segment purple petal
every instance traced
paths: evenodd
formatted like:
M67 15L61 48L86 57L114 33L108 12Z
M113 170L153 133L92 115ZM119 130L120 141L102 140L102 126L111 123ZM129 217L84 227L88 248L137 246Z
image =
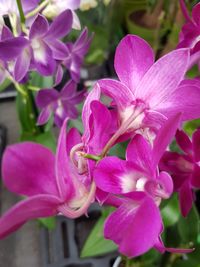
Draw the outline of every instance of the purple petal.
M191 178L191 185L194 187L199 189L200 187L200 178L199 180L200 174L200 166L198 164L194 164L193 173L192 171Z
M176 89L179 84L184 77L187 67L189 59L189 49L177 49L164 56L155 63L146 73L137 88L135 92L136 97L145 101L150 104L150 106L155 108L157 106L161 103L166 101L170 96ZM173 67L176 66L176 68Z
M167 97L166 101L159 104L156 108L157 111L163 114L168 117L170 117L180 112L182 113L182 115L181 120L184 121L189 120L196 119L200 117L200 108L199 104L200 98L200 88L190 85L192 86L187 85L189 86L181 86L179 87Z
M136 165L140 166L140 168L144 170L148 173L152 175L154 171L152 168L152 149L150 144L140 135L136 135L131 141L128 146L127 148L126 155L126 159L131 162L135 163Z
M50 104L55 101L59 98L59 92L54 89L43 89L39 91L36 97L36 103L39 108L44 108L48 106Z
M3 41L9 39L14 38L14 36L10 29L6 26L4 25L2 29L1 36L0 35L0 40Z
M51 108L50 107L46 107L45 109L44 107L38 117L37 121L37 125L43 125L50 119L52 112Z
M68 34L70 32L72 25L72 13L70 10L66 10L59 15L59 16L54 19L50 26L47 34L45 38L52 39L56 39L61 38Z
M199 129L197 130L193 133L192 139L192 143L194 156L196 162L199 162L200 160L200 131Z
M192 208L193 200L194 202L193 193L189 183L189 179L188 181L187 179L181 187L179 193L179 197L181 212L184 217L186 217L191 209Z
M121 40L116 50L115 59L115 69L118 76L121 82L125 84L133 93L144 75L147 71L154 63L154 54L152 49L147 42L146 42L141 38L137 36L129 34Z
M53 216L57 214L57 210L56 209L60 202L61 201L57 198L53 196L47 195L38 195L29 198L20 202L13 207L0 218L0 239L4 238L5 237L9 234L15 231L19 228L25 223L29 220L44 217Z
M17 59L15 64L14 71L14 77L16 81L20 82L25 76L29 70L31 59L30 53L29 50L25 49L24 50Z
M3 179L6 186L9 190L13 192L21 195L32 196L38 194L49 194L53 195L58 196L54 167L55 165L55 158L51 151L41 145L34 143L29 142L25 142L19 144L13 145L7 148L5 152L3 157L2 168Z
M105 224L104 234L106 238L112 240L119 245L119 251L123 254L129 257L135 257L140 255L146 252L154 246L162 228L162 222L159 210L152 199L147 197L138 205L131 201L125 203L109 216Z
M120 82L116 80L108 79L101 79L103 80L99 80L97 84L100 86L102 92L106 95L112 98L121 110L122 110L130 104L135 98L133 94L130 89Z
M38 38L39 37L43 37L47 32L49 28L49 25L47 19L43 16L39 14L38 15L31 26L29 36L30 39Z
M67 3L67 8L71 9L72 10L78 9L80 5L80 0L68 0Z
M171 142L173 138L180 123L181 114L178 114L168 119L163 125L160 129L156 137L153 145L153 149L152 166L157 166L167 147Z
M54 40L50 43L49 41L48 45L49 45L51 49L53 54L53 58L57 60L61 60L65 59L67 54L68 54L68 50L65 44L62 42L58 40Z
M0 59L4 60L2 61L7 61L12 60L19 56L20 54L27 45L28 47L29 41L23 37L15 37L17 38L8 39L0 42Z
M185 0L180 0L180 5L182 12L184 16L187 21L191 22L191 19L188 11L185 3Z
M200 24L200 3L196 4L192 10L192 17L195 23L199 26Z
M192 154L192 143L190 139L187 135L187 134L182 131L178 130L177 129L176 135L176 139L177 143L182 150L187 154Z
M41 75L45 76L49 76L53 74L56 68L56 63L53 57L51 49L42 41L39 42L37 45L36 43L36 47L33 47L34 63L34 65L37 70ZM39 46L38 48L37 46L38 44Z
M81 136L77 129L75 128L71 128L68 133L67 136L66 146L67 154L69 155L72 148L76 145L81 143Z
M62 66L59 64L57 67L57 69L55 77L55 82L54 86L57 86L62 80L64 72Z

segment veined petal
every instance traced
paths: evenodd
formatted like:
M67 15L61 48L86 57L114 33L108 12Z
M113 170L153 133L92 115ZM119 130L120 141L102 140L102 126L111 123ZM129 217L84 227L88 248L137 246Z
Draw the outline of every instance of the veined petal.
M54 19L50 26L47 34L45 37L45 39L48 38L48 40L51 39L58 39L63 37L69 33L71 29L72 25L72 12L69 10L64 10L59 16Z
M54 169L55 163L55 158L53 154L50 150L43 146L35 143L27 142L9 146L6 150L3 156L2 166L2 170L3 180L6 186L10 191L21 195L32 196L38 194L49 194L53 195L58 196L58 191L56 183L55 173Z
M57 207L60 203L60 199L54 196L48 195L38 195L29 198L18 203L7 212L0 218L0 239L4 238L5 237L9 234L15 231L19 228L25 223L29 220L38 218L45 217L53 216L57 214Z
M153 146L153 150L152 155L153 155L152 160L152 166L156 167L157 166L167 147L171 142L172 140L175 135L176 131L179 126L180 122L181 114L179 113L172 117L167 120L160 129L155 139Z
M122 83L116 80L110 79L101 79L103 80L99 80L97 84L100 86L102 92L106 95L113 99L114 101L121 110L122 110L129 105L130 105L131 102L135 100L135 98L133 94L129 88Z
M179 84L184 77L186 70L187 72L187 67L189 60L189 49L177 49L162 57L155 63L152 66L146 73L143 77L141 81L136 89L135 94L136 98L141 99L148 103L152 109L153 109L161 103L166 101L177 88ZM173 67L176 66L176 68Z
M131 162L135 163L136 165L140 166L140 168L144 170L148 173L152 175L155 170L152 169L152 150L151 146L144 137L140 135L136 135L131 141L128 146L127 148L126 155L126 159Z
M200 160L200 131L198 128L193 134L192 138L192 142L194 157L196 162L199 162Z
M154 54L152 49L147 42L146 42L141 38L135 35L131 35L129 34L121 40L116 50L115 59L115 64L114 62L116 72L121 82L125 84L133 93L144 75L147 71L154 63Z
M137 168L133 163L129 163L116 157L112 156L113 157L107 157L101 160L98 164L93 173L96 184L101 190L115 194L123 194L131 192L135 190L136 190L137 185L137 181L140 177L144 176L141 169Z
M180 112L182 113L181 121L182 120L183 121L196 119L200 117L200 107L198 103L199 103L200 99L200 90L197 86L189 85L181 86L179 87L167 97L166 101L164 101L157 105L156 110L161 113L168 117L168 118Z
M162 228L162 221L158 207L157 207L152 198L146 197L138 205L131 201L128 201L122 205L114 212L110 215L106 221L104 230L104 234L106 238L112 240L119 245L119 251L123 254L129 257L135 257L140 255L146 252L154 246Z
M31 39L42 37L46 34L49 28L49 25L47 19L43 16L39 14L38 15L35 19L31 26L29 36L30 40Z

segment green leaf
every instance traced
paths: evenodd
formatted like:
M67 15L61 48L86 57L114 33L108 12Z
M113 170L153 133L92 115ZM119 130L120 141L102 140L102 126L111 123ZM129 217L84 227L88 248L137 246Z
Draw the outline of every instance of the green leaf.
M185 131L190 135L192 135L195 130L200 127L200 119L195 119L197 120L188 121L190 122L185 123L184 128Z
M104 239L103 233L103 229L105 220L110 213L113 209L109 208L106 208L97 222L91 232L81 252L81 258L92 257L100 256L114 251L118 248L117 247L112 241Z
M7 79L3 82L4 83L0 85L0 92L6 89L11 83L11 81Z
M191 242L196 243L197 241L198 236L199 232L199 217L198 212L195 206L193 204L193 207L190 212L186 218L182 217L180 217L178 224L178 229L183 242L187 243Z
M51 217L47 218L40 218L38 219L39 221L42 225L43 226L50 230L51 230L55 229L56 225L56 218L54 217Z
M36 86L40 88L52 88L54 83L53 78L52 76L41 76L36 72L32 72L31 74L31 78L29 84L31 84L31 86Z
M36 136L35 140L36 142L41 144L47 147L53 151L54 152L56 152L56 141L55 136L51 133L53 132L47 131L49 132L46 132Z
M180 215L179 209L179 205L177 195L174 194L173 196L164 207L161 211L162 216L165 228L171 226L177 222L178 222Z

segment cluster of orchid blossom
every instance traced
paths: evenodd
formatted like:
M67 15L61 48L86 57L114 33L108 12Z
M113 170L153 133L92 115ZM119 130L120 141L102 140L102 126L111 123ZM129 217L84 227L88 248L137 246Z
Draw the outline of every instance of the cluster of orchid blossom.
M30 72L34 71L38 72L40 76L53 76L55 81L54 86L58 85L62 80L64 74L64 70L68 70L71 80L65 85L59 94L54 88L40 90L36 102L42 111L38 119L38 125L45 124L54 112L55 123L59 128L62 124L66 116L73 119L77 117L77 110L75 106L83 100L83 92L77 92L76 84L80 81L80 70L85 55L89 48L92 38L88 36L88 32L87 28L83 29L79 37L74 43L64 40L73 28L80 29L80 23L74 9L78 8L80 4L80 0L72 1L43 1L40 5L38 0L32 1L24 1L20 2L23 11L22 16L22 21L20 25L20 14L17 3L12 1L4 1L0 3L0 14L1 18L0 25L0 85L7 79L11 80L19 91L25 94L19 84L26 84L29 80L29 76ZM56 11L50 23L43 14L45 10L51 8ZM11 24L10 28L5 25L3 18L4 14L8 16Z
M89 207L95 200L101 205L109 205L115 207L115 211L110 214L105 223L104 232L105 238L113 240L118 246L121 253L129 257L139 256L153 247L161 252L167 251L182 253L190 252L194 249L186 249L166 248L160 238L164 228L159 207L163 200L171 197L174 191L178 191L180 198L180 204L182 213L185 217L191 209L194 198L193 189L200 188L199 166L200 154L200 133L198 129L193 135L192 140L181 130L183 122L200 118L200 83L198 79L186 79L185 75L193 60L193 46L180 47L154 62L154 52L145 40L135 35L126 35L119 44L116 50L114 66L119 79L102 79L97 81L85 100L82 112L82 120L84 131L82 136L75 127L68 130L69 115L66 111L64 122L57 120L58 125L62 125L55 155L47 148L39 144L28 142L21 143L9 146L4 153L2 165L3 182L10 191L28 198L21 201L4 214L0 221L0 238L4 238L31 219L52 216L61 214L69 218L76 218L86 213ZM45 67L36 61L44 54L36 50L42 48L52 52L55 70L59 61L64 62L63 55L66 51L58 39L64 35L72 20L70 11L64 11L49 27L42 15L36 17L30 29L29 38L21 37L13 37L9 40L2 38L0 49L14 42L24 43L21 50L32 56L31 63L38 71L44 71ZM48 97L43 90L39 92L37 103L42 109L41 122L45 123L50 115L49 105L53 106L54 111L60 107L57 101L65 101L65 97L71 97L74 86L72 81L59 93L50 89ZM185 35L186 24L183 28L179 45L190 42L194 31L192 24L196 30L199 5L194 8L193 17ZM125 159L109 155L110 149L119 143L124 141L128 142ZM183 154L166 151L175 135L179 146L183 150ZM39 22L41 26L38 34L34 25ZM82 42L84 38L80 38L79 46L85 47ZM32 46L36 39L41 45ZM81 97L76 95L72 103ZM61 17L63 22L57 24ZM15 64L20 61L18 56ZM4 26L4 33L8 32ZM67 24L63 23L65 17Z

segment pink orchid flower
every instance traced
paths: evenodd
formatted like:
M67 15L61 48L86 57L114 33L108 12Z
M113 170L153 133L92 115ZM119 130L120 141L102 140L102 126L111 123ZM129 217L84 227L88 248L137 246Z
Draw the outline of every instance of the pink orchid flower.
M180 115L176 115L169 119L161 128L154 142L153 148L141 135L136 135L129 144L127 149L126 160L122 160L116 157L107 157L100 161L94 171L94 177L97 187L111 194L118 195L122 204L107 218L105 225L104 232L105 237L114 241L119 247L119 251L123 254L129 257L136 257L146 252L153 247L162 252L166 250L174 252L188 252L192 250L173 249L164 247L161 240L160 236L163 229L162 219L160 214L159 207L162 199L169 198L173 191L173 183L169 174L165 172L158 173L158 163L165 150L175 133L180 121Z
M174 182L175 190L178 191L181 210L183 216L187 216L192 206L195 196L193 190L195 188L200 188L200 168L199 164L200 158L200 130L198 130L193 133L192 140L182 131L177 131L176 140L179 146L183 152L182 154L175 152L170 152L168 151L164 154L160 163L160 168L170 173L171 173Z
M177 49L164 56L154 63L154 55L152 49L144 40L137 36L133 35L126 35L119 44L116 50L115 59L115 69L120 81L109 79L104 79L97 81L102 93L108 96L113 100L112 104L113 108L117 109L117 115L119 127L118 130L105 148L103 154L105 155L109 148L115 143L117 139L125 133L131 135L138 133L146 134L147 136L153 132L157 132L161 125L171 116L179 112L183 112L181 119L183 121L200 117L200 105L199 107L200 92L199 88L195 85L187 83L179 85L184 78L189 60L189 49Z

